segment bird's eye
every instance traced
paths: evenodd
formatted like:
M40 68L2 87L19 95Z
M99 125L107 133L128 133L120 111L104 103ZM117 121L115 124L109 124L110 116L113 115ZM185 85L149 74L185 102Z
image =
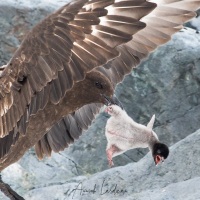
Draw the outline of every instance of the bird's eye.
M95 82L95 86L99 89L103 89L103 85L99 82Z
M157 151L158 154L161 154L161 150L159 148Z

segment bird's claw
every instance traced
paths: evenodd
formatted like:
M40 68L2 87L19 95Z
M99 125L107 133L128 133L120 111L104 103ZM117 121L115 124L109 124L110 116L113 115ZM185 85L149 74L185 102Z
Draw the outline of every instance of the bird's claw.
M113 167L114 165L113 161L109 159L108 158L109 167Z
M107 152L107 156L109 167L110 167L114 166L114 164L112 160L112 157L109 152Z

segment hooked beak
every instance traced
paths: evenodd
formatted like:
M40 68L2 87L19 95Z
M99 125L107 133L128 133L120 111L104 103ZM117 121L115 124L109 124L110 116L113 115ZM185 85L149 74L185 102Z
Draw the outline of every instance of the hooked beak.
M160 156L161 155L157 155L154 157L155 165L157 166L159 164L164 162L164 157Z
M124 109L121 102L119 101L115 95L114 94L112 98L111 98L103 94L101 94L104 98L105 102L103 103L107 106L112 105L116 105L122 108L122 111Z

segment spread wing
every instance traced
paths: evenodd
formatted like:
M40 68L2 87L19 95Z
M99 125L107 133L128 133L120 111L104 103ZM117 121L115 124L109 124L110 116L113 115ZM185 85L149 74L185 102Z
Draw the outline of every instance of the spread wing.
M141 18L149 13L156 7L156 3L147 2L144 0L134 1L130 0L124 1L104 0L79 0L64 6L56 12L49 16L33 28L23 41L21 45L7 65L0 77L0 133L1 155L6 155L10 148L17 141L18 137L25 135L30 116L35 114L40 110L44 109L49 100L54 104L58 104L64 96L66 92L70 90L76 82L83 80L87 73L93 69L106 63L116 57L120 55L116 47L131 40L134 34L145 27L145 23L140 21Z
M137 1L125 1L114 3L114 1L102 0L94 0L90 1L84 0L78 0L61 8L56 12L45 19L35 27L26 37L19 48L14 55L1 75L0 82L0 137L3 137L10 133L24 115L29 116L36 113L39 109L43 109L49 99L52 103L57 104L67 91L71 89L74 83L84 79L86 73L99 66L118 56L120 54L114 47L131 40L133 34L145 27L144 23L139 21L140 18L146 15L154 9L156 5L143 0ZM130 13L138 9L141 11L130 15ZM31 106L31 101L35 101L34 106ZM31 107L31 111L27 108ZM108 22L107 26L104 23ZM111 14L107 15L109 11ZM28 121L28 119L23 120Z
M132 40L125 44L121 45L116 48L120 53L120 56L112 60L105 65L98 67L98 70L104 73L104 75L112 81L113 85L117 85L118 83L122 81L125 75L130 73L132 69L138 65L142 59L148 56L148 54L154 50L159 46L165 43L170 40L172 35L177 32L182 28L183 23L189 20L195 16L195 12L200 6L200 1L198 0L157 0L152 1L158 4L156 8L149 14L140 20L145 23L146 27L138 32L132 36ZM62 138L67 135L68 138L71 135L67 131L63 131L63 125L62 127L56 124L55 129L53 128L40 140L36 146L37 155L41 158L45 155L50 155L51 150L57 152L62 150L67 147L73 140L63 141ZM111 24L107 21L103 23L108 26ZM82 113L83 118L87 116L87 113ZM51 141L46 139L51 135ZM52 145L56 145L52 148L47 148ZM82 132L77 132L79 136ZM67 128L70 124L65 125ZM59 133L59 136L55 135Z
M125 44L118 46L120 47L115 48L120 52L121 56L109 62L103 67L97 68L106 75L112 81L114 85L122 81L125 75L130 73L133 68L137 67L141 60L145 58L154 50L159 46L165 43L170 40L172 35L177 32L181 29L183 24L192 18L196 15L195 11L200 7L200 0L151 0L149 1L157 3L157 7L148 15L143 17L141 20L142 22L146 23L146 27L140 31L133 35L132 40Z
M99 112L99 111L102 106L102 104L92 103L94 104L89 104L84 106L77 110L73 113L68 115L62 119L49 130L47 134L35 145L35 150L37 155L39 159L41 159L45 156L50 156L52 152L52 151L57 152L61 151L68 147L71 143L74 143L75 139L78 139L83 132L84 131L88 129L95 117ZM9 134L4 137L0 139L0 158L2 158L9 150L11 146L11 145L15 145L15 143L18 139L20 134L16 127Z
M37 155L39 159L41 159L45 156L50 156L52 151L57 152L61 151L68 147L71 143L74 143L74 140L79 138L83 131L88 129L95 117L98 113L102 105L100 104L89 104L82 107L73 113L68 115L51 128L51 129L35 146L35 150Z

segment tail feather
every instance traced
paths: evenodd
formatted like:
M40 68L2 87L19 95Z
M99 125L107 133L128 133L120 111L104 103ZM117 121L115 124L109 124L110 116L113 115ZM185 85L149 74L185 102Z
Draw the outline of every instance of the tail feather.
M151 119L147 125L147 128L152 129L153 129L153 127L155 120L155 114L154 114Z

